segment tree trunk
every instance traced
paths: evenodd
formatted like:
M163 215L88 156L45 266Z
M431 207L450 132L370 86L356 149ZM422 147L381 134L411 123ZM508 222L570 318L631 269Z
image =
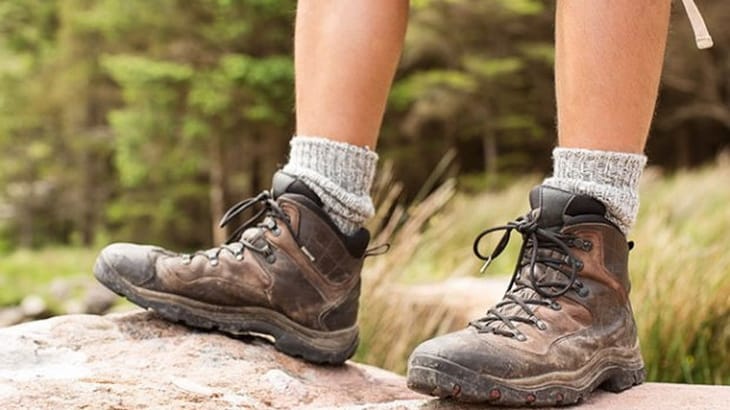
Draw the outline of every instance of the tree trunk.
M686 122L675 131L675 142L676 166L680 169L685 169L689 168L691 161L689 138L687 127L690 125Z
M18 216L18 220L23 222L18 224L19 228L18 244L20 248L31 248L34 240L34 221L36 212L32 210L28 212L29 203L35 205L32 198L27 198L25 205L21 202L19 207L16 203L15 208Z
M251 195L255 195L263 190L268 188L268 184L263 183L262 156L262 143L260 134L255 132L252 138L252 146L253 148L249 154L248 158L250 161Z
M209 192L210 200L210 208L212 223L212 235L213 243L220 244L226 241L228 236L228 231L227 227L219 228L218 225L225 212L225 193L226 193L224 156L222 150L222 141L220 135L215 135L210 138L209 164L210 170L209 169L210 184Z
M95 174L93 169L91 168L92 162L90 158L90 154L88 150L81 153L82 183L82 193L83 199L80 204L80 221L81 241L82 245L88 247L92 245L94 237L95 213L94 208L99 205L94 199L94 190L96 185L94 179Z
M491 175L496 174L498 170L497 163L498 151L496 137L493 132L487 130L483 136L482 139L484 162L485 172L486 174Z

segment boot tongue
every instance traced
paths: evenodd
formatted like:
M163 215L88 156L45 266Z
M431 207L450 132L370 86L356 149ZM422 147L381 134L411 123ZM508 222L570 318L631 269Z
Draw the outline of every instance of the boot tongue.
M307 197L320 207L324 206L321 199L303 182L295 176L279 171L274 174L272 185L272 193L275 199L285 193L299 194Z
M605 207L602 203L591 197L586 195L579 195L553 187L545 186L540 185L532 189L529 196L531 209L537 218L537 222L540 227L548 229L561 229L565 224L566 220L565 216L572 216L592 214L600 216L605 216Z

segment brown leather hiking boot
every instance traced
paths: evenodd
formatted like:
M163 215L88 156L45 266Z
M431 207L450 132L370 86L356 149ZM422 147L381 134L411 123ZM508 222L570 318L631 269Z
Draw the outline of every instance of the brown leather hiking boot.
M644 381L644 372L631 305L628 298L630 287L627 264L630 246L619 229L606 219L604 205L591 198L548 187L537 187L530 194L531 212L509 224L482 232L475 241L474 250L478 257L488 262L499 255L505 247L513 230L522 234L524 241L512 281L503 299L481 318L470 323L466 329L429 340L417 347L408 361L408 386L417 391L444 398L448 397L462 401L514 406L528 405L541 406L572 404L588 397L597 386L616 393ZM482 255L478 247L481 237L498 230L506 231L496 248L489 256Z
M163 318L199 328L216 330L235 335L266 335L273 337L276 348L285 353L318 363L341 364L355 353L358 342L357 317L361 269L369 234L364 228L349 237L342 234L323 210L318 197L301 182L286 174L280 172L275 175L272 192L266 191L231 208L223 218L222 225L252 206L260 205L261 209L235 232L229 242L219 247L190 254L179 254L157 247L121 243L108 246L101 253L94 268L96 278L113 291L140 306L152 309Z

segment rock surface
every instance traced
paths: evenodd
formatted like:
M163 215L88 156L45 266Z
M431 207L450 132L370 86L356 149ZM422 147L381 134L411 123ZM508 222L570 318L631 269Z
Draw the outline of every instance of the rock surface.
M456 277L437 282L413 285L405 285L392 288L395 299L406 300L412 303L413 309L422 309L426 311L433 311L435 306L440 306L448 311L459 325L457 328L460 329L472 320L484 316L487 309L501 300L510 282L510 277Z
M279 353L264 341L250 340L246 343L223 335L190 331L186 328L157 319L149 312L137 312L104 316L70 315L0 329L0 402L3 409L27 408L48 409L73 408L135 409L147 407L179 409L264 408L321 407L386 402L420 397L405 389L401 377L376 368L354 364L341 367L313 366Z
M160 408L165 409L332 408L375 409L448 409L465 408L450 402L439 402L409 391L402 377L373 367L352 363L339 367L316 366L291 358L276 351L266 342L253 339L238 340L217 334L197 332L157 319L152 313L136 312L104 316L70 315L0 329L0 408L5 409L59 409L63 408L116 409ZM647 384L621 394L597 393L582 408L594 409L671 408L724 409L730 399L730 387Z

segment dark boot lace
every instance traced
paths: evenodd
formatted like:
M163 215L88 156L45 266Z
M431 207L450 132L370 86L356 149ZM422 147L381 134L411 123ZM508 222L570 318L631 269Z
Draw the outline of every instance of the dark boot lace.
M278 221L284 222L288 229L293 232L289 217L275 200L270 191L264 191L256 196L239 202L231 207L224 215L219 223L219 227L224 227L232 220L247 210L257 205L262 207L235 230L223 245L204 251L198 251L192 254L182 254L183 263L190 263L194 257L199 255L209 259L211 265L215 266L219 263L219 259L222 252L228 252L238 260L243 260L244 249L248 249L263 255L269 263L273 263L276 258L270 245L262 235L264 231L270 231L276 236L281 235L281 229L278 225ZM314 257L306 248L297 242L301 250L314 262Z
M588 251L593 246L590 242L568 234L564 234L539 226L535 212L531 212L505 225L485 230L478 235L474 242L473 249L477 257L485 262L482 268L482 273L491 262L503 252L509 241L513 230L519 232L523 238L523 242L516 267L504 298L486 313L483 317L469 323L481 333L490 332L524 341L527 337L520 332L515 323L524 323L545 331L547 325L535 315L534 308L540 306L546 306L558 311L561 306L553 300L574 289L581 298L587 296L588 290L578 279L578 273L583 267L583 263L572 254L571 247ZM493 251L486 257L479 249L479 243L487 235L500 230L506 231ZM536 268L538 264L544 267L540 276Z

